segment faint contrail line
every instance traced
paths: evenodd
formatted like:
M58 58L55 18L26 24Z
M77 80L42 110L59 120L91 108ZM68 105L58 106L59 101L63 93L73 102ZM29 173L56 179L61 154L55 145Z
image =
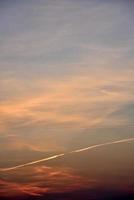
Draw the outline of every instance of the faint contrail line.
M124 139L111 142L103 143L96 145L91 146L84 148L76 150L75 150L69 153L76 153L84 151L91 149L96 148L103 146L111 145L114 144L123 143L131 141L134 141L134 138L130 138L128 139Z
M26 163L24 164L18 165L13 167L5 168L0 169L0 171L8 171L13 170L27 166L28 166L38 163L45 161L51 160L56 158L59 157L64 156L64 154L60 154L56 155L46 158L31 162Z
M95 145L90 146L85 148L78 149L67 153L58 154L53 156L38 160L32 162L24 163L26 164L17 165L13 167L5 168L1 168L0 171L1 172L14 170L20 168L27 166L33 165L38 163L54 159L59 158L57 157L62 157L68 154L78 153L81 152L92 149L97 148L104 146L112 145L113 144L124 143L132 141L134 141L134 138L130 138L128 139L124 139L111 142L103 143Z

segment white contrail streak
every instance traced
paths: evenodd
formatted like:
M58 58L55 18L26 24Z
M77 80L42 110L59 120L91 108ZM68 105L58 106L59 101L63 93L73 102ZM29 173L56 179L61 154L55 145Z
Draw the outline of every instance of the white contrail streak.
M32 162L24 163L26 164L17 165L13 167L6 168L2 168L1 167L0 172L9 171L10 171L20 168L27 166L33 165L39 163L50 160L55 159L59 157L62 157L68 154L78 153L81 152L96 148L103 147L101 146L106 146L114 144L123 143L134 141L134 138L130 138L128 139L124 139L111 142L103 143L95 145L90 146L85 148L79 149L66 153L59 154L46 158L38 160Z
M111 145L114 144L123 143L131 141L134 141L134 138L131 138L127 139L119 140L111 142L103 143L96 145L91 146L84 148L76 150L75 150L69 153L77 153L91 149L96 148L103 146Z
M54 159L58 157L64 156L64 154L59 154L57 155L56 155L46 158L31 162L30 162L23 164L12 167L0 169L0 171L8 171L13 170L27 166L28 166L38 163L50 160Z

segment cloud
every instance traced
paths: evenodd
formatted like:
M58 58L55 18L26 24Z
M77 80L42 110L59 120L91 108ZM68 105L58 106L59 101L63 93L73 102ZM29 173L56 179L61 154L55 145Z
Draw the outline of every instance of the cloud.
M73 191L80 188L85 188L89 187L90 188L94 187L97 183L97 181L95 180L89 180L79 175L71 169L69 168L50 167L40 166L36 166L38 167L27 168L27 171L20 171L14 174L9 174L7 180L0 180L0 196L2 197L21 196L25 195L36 196L41 196L46 193L58 193L62 192ZM18 182L14 176L16 176L20 178L18 179L22 179L22 177L27 176L27 178L26 182Z
M23 184L12 182L11 182L0 180L0 185L1 187L0 192L0 196L3 197L13 197L25 195L37 196L41 196L41 194L46 192L50 189L46 188L41 188L37 186L33 186L35 185L31 183L32 184Z
M17 79L3 83L5 88L5 83L8 83L9 87L8 90L14 94L14 98L3 102L0 107L1 115L1 125L2 129L0 135L6 138L3 147L15 149L21 148L38 149L42 150L49 149L58 149L61 143L63 143L67 135L75 134L75 131L83 129L87 129L101 127L110 127L126 125L131 125L128 119L121 114L116 115L112 114L123 108L127 104L133 101L133 89L132 80L133 70L123 70L119 75L116 70L104 70L102 69L99 74L95 69L87 73L89 74L74 74L59 79L57 78L39 79L31 83L31 80L25 82ZM19 88L23 88L22 92L19 98L14 90L19 90ZM14 135L14 137L7 140L6 135ZM58 140L58 143L54 141L55 136ZM25 136L28 132L29 137ZM62 150L63 145L59 150ZM29 88L26 87L28 83ZM39 135L40 139L37 139Z
M18 73L21 78L23 72L26 76L24 69L28 72L32 72L35 76L41 70L45 76L49 72L56 74L64 74L68 71L72 72L73 68L68 66L68 69L61 66L65 63L70 64L75 63L79 63L85 55L89 56L93 53L96 57L99 51L102 55L106 57L108 52L110 51L112 58L116 56L124 55L124 50L129 49L130 51L125 51L125 55L131 55L133 44L133 15L128 11L127 7L124 3L98 2L85 1L81 2L71 1L57 1L57 3L48 1L43 2L39 0L37 4L36 0L29 3L25 2L17 2L11 5L10 4L5 7L5 12L2 13L2 17L0 22L2 27L1 32L1 46L0 50L2 71L8 71L14 74ZM122 56L121 63L122 65L124 62L124 56ZM19 11L21 8L21 14Z
M14 197L12 198L25 197L30 196L31 198L34 197L43 197L46 195L50 195L50 194L55 196L63 194L63 196L66 194L74 193L78 193L81 191L88 191L89 193L88 194L92 195L92 192L95 191L95 195L100 194L100 191L105 191L101 195L107 194L107 190L116 191L116 195L119 192L125 194L122 192L128 193L132 195L134 194L132 183L125 179L124 182L120 179L115 181L115 180L113 182L109 181L109 177L107 180L102 180L102 175L101 177L93 178L92 174L88 175L84 172L84 174L78 170L67 167L59 167L55 166L51 167L49 166L40 165L32 167L34 166L27 167L27 169L22 169L14 171L14 173L7 172L7 174L4 178L0 180L0 197ZM112 194L110 191L109 195L111 196ZM116 176L116 180L118 178L120 177ZM97 196L96 199L98 199Z
M53 150L57 151L66 149L71 140L84 129L88 129L102 127L110 127L126 125L131 125L129 119L123 115L111 115L133 101L133 73L133 36L134 34L132 12L128 12L130 3L125 4L117 2L81 1L62 1L52 2L39 0L38 3L34 0L31 2L14 2L12 5L8 2L4 4L4 12L1 12L0 25L1 23L0 38L1 43L0 50L0 90L1 95L0 100L1 104L0 109L0 143L5 150L22 148L37 149L41 151ZM7 137L13 135L12 139Z

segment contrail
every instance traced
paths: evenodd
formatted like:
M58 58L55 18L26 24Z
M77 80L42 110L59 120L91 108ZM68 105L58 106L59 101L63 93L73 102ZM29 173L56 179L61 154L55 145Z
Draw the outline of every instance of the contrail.
M64 154L59 154L57 155L56 155L46 158L31 162L30 162L23 164L12 167L0 169L0 171L9 171L13 170L27 166L28 166L38 163L50 160L54 159L58 157L64 156Z
M111 145L114 144L123 143L131 141L134 141L134 138L130 138L128 139L124 139L111 142L103 143L96 145L91 146L84 148L76 150L75 150L69 153L77 153L91 149L96 148L103 146Z
M90 146L85 148L79 149L66 153L59 154L46 158L38 160L32 162L24 163L26 164L17 165L13 167L6 168L2 168L1 167L0 172L8 171L11 171L19 168L23 168L23 167L32 165L46 161L55 159L59 157L62 157L68 154L78 153L81 152L96 148L101 148L99 147L111 145L113 144L124 143L132 141L134 141L134 138L130 138L128 139L124 139L111 142L103 143L95 145Z

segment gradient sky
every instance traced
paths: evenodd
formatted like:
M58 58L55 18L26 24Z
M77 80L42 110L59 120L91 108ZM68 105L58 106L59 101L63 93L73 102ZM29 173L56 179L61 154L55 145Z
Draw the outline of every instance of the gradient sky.
M69 151L91 145L117 140L134 137L134 20L134 13L133 15L134 4L133 0L107 0L101 0L28 0L6 0L0 2L0 157L0 167L6 167L24 163L28 161L44 158L46 156ZM16 195L26 193L34 196L51 191L78 189L82 189L85 185L93 187L100 185L110 184L110 187L120 185L119 189L124 189L124 187L130 191L134 187L133 176L134 162L133 158L134 145L131 143L127 143L91 151L90 154L87 152L75 157L71 156L51 162L49 161L47 166L42 164L32 167L32 166L13 173L0 174L1 178L0 183L1 187L0 194L4 196L12 188L13 193L8 196ZM44 179L48 184L44 187Z

